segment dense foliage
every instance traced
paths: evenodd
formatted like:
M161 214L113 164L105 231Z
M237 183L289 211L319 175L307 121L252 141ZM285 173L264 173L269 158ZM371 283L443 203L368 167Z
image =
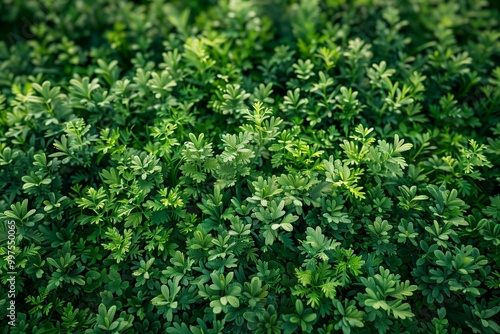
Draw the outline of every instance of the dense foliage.
M4 0L0 2L1 37L0 48L0 262L0 317L6 333L322 333L500 333L500 50L499 7L484 0L439 1L435 0L290 0L66 1ZM16 327L7 326L7 219L16 221Z

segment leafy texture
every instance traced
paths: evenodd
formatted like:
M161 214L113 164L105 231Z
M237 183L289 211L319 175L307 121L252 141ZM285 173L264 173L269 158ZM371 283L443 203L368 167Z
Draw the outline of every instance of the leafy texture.
M34 1L0 0L0 205L0 321L5 333L162 333L178 334L237 333L500 333L500 66L500 8L494 0L441 1L437 0L276 0ZM14 256L16 265L16 327L8 326L8 272ZM15 221L15 250L11 246L8 221Z

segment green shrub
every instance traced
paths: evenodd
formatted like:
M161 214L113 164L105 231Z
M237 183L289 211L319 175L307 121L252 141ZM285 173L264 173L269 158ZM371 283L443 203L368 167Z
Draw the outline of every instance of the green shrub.
M491 1L275 0L133 1L31 1L5 0L0 3L2 39L0 46L0 270L0 315L5 333L310 333L500 333L500 51L499 8ZM11 326L8 307L13 299L16 306L15 326ZM15 271L15 298L9 295L10 271ZM9 242L10 221L15 223L15 248Z

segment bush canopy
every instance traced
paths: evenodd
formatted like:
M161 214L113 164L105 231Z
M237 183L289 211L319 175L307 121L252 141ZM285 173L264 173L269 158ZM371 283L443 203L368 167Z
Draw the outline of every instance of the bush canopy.
M500 9L496 1L474 0L261 0L89 1L1 0L0 5L0 269L0 315L3 333L159 333L178 334L255 333L259 334L326 333L500 333Z

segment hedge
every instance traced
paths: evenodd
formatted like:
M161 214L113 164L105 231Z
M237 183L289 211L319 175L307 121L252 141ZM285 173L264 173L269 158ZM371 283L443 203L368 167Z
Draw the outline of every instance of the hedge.
M200 0L86 1L4 0L0 2L1 33L0 52L0 315L3 333L167 333L171 334L248 333L500 333L500 8L495 1L477 0Z

